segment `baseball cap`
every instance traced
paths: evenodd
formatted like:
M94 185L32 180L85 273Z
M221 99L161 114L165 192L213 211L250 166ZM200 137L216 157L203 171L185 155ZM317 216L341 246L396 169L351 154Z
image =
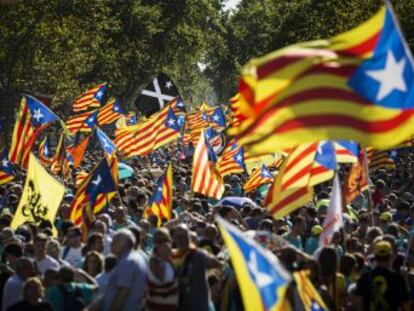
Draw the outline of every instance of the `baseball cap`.
M392 248L390 243L387 241L379 241L374 245L373 252L375 257L378 258L391 256L392 252Z
M314 225L311 229L311 234L314 235L319 235L325 230L321 227L323 226L318 225Z
M387 221L391 221L392 219L392 214L389 212L383 212L380 216L380 220Z

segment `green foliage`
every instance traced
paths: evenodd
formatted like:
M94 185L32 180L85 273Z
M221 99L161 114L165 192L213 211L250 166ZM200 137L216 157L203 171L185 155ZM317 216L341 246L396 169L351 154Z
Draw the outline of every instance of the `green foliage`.
M220 6L215 1L181 0L172 1L126 0L84 0L68 1L64 0L34 1L18 1L16 5L0 6L0 69L0 99L9 108L17 102L22 91L53 95L53 107L63 106L68 112L72 98L89 86L105 81L110 82L113 95L122 99L124 103L130 106L142 86L149 82L151 77L164 70L171 73L190 100L191 88L207 90L206 81L197 66L197 62L202 59L211 36L211 20L219 15Z
M382 0L288 0L241 0L236 9L228 13L222 10L225 0L177 0L173 1L157 0L51 0L47 1L23 0L11 5L0 5L0 114L10 115L18 102L22 92L28 92L53 95L53 107L68 111L73 98L88 87L104 81L110 82L112 88L111 93L118 98L130 109L140 90L159 72L164 71L176 81L186 103L196 104L215 97L219 103L227 101L237 90L238 74L242 66L251 59L293 43L329 37L353 27L370 17L382 5ZM413 46L414 14L411 0L394 0L393 3L409 44ZM206 70L200 71L199 63L206 65Z

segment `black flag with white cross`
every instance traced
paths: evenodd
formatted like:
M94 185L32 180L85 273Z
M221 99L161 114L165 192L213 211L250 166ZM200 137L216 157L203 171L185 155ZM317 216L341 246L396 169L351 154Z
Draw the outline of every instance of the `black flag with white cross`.
M138 97L135 103L137 108L143 115L148 116L158 111L164 107L167 103L179 94L176 87L169 77L165 74L161 73L150 82L144 89Z

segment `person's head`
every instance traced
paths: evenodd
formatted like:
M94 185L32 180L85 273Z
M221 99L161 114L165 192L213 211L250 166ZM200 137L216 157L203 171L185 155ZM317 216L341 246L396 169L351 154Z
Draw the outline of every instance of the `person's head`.
M387 241L382 240L374 244L373 250L373 254L377 265L382 266L387 266L390 264L390 260L392 256L392 248L391 244Z
M35 270L34 262L29 258L27 257L22 257L17 260L16 265L16 274L23 280L25 280L36 275Z
M75 248L77 248L81 246L81 235L82 237L81 229L78 227L70 227L67 234L67 242L68 246Z
M90 251L95 251L99 253L103 253L104 247L104 238L102 234L100 233L94 232L89 235L87 241L87 249Z
M216 241L218 236L218 232L217 227L211 224L207 224L204 231L204 238L211 241Z
M116 232L114 236L112 241L111 248L112 253L119 257L133 249L136 241L135 242L135 237L131 231L129 229L123 228Z
M319 254L318 260L320 271L321 278L323 282L326 282L331 280L335 275L337 271L338 263L338 259L337 254L334 248L329 246L323 247Z
M126 220L126 209L123 205L116 207L114 211L114 219L116 222L121 224L125 222Z
M47 254L53 258L57 260L59 259L61 246L60 245L59 241L55 239L50 239L47 246Z
M104 222L100 220L96 220L93 224L92 226L92 230L90 231L94 232L99 233L103 235L107 234L107 224Z
M135 225L131 225L127 227L133 234L135 238L135 242L134 249L139 249L141 241L142 231L143 230L139 227Z
M188 249L190 245L190 234L189 230L187 226L181 224L174 229L173 234L173 239L175 244L178 249L184 251Z
M306 224L305 219L303 216L296 216L292 221L292 233L296 234L297 235L301 235L305 232L306 228Z
M15 243L10 243L4 248L3 253L4 260L9 264L12 269L15 269L17 260L23 256L23 248L21 244Z
M30 277L24 282L23 287L23 298L27 301L32 303L39 302L43 297L44 293L44 289L43 285L41 281L38 277Z
M116 265L117 260L115 256L111 254L110 254L106 256L104 262L104 269L106 273L109 273Z
M165 260L168 260L171 254L171 246L172 244L171 237L168 230L164 228L159 228L154 234L153 238L154 244L154 253Z
M265 218L260 221L258 228L258 230L268 231L269 232L273 232L274 230L274 224L272 220Z
M355 256L349 253L345 253L340 259L340 267L339 269L342 274L346 277L350 277L352 273L353 273L356 266L356 261Z
M47 248L48 242L49 237L45 234L43 233L39 233L35 236L34 241L34 253L35 257L39 260L43 259L46 255Z
M43 281L45 288L48 288L55 285L59 284L60 280L59 275L59 270L55 269L47 269L45 272L44 277L44 281Z
M95 251L91 251L86 254L82 268L85 271L89 274L94 277L103 271L103 258L101 254L99 252Z
M63 265L59 270L59 278L62 284L69 284L73 282L74 282L75 272L73 267L71 266Z

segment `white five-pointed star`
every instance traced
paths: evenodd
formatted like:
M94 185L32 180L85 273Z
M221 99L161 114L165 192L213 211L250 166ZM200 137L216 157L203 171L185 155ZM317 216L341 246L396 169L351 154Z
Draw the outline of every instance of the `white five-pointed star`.
M158 191L161 192L162 191L162 187L158 187Z
M248 267L256 283L259 288L263 288L267 286L273 282L273 280L272 276L261 271L259 271L256 254L253 250L249 254Z
M7 159L3 159L2 162L2 167L7 168L8 166L9 161Z
M167 81L165 85L165 86L168 90L172 85L172 82L171 81Z
M322 148L323 150L323 145L327 142L325 141L320 141L318 145L317 151L320 155L321 154L323 153Z
M110 147L109 143L108 142L105 138L102 138L103 143L104 147Z
M103 95L103 91L101 90L99 90L96 95L96 96L99 100Z
M41 110L39 109L36 110L35 108L33 118L36 119L37 122L41 122L40 121L43 117L42 113L41 115Z
M242 156L240 154L236 156L236 161L241 161L242 160Z
M102 179L102 177L98 174L97 178L96 179L95 181L94 179L91 183L95 185L96 186L97 186L101 183Z
M169 126L174 126L175 124L175 120L171 118L172 119L168 119L167 124L168 122Z
M117 112L119 111L119 107L118 106L114 106L114 111Z
M213 119L216 123L219 119L219 116L216 114L213 115Z
M385 66L383 69L375 70L369 70L365 73L370 77L380 83L378 94L376 96L378 101L382 100L387 96L394 90L398 90L402 92L406 92L407 90L403 75L406 59L405 57L401 58L399 62L397 62L392 51L390 50L387 55Z

